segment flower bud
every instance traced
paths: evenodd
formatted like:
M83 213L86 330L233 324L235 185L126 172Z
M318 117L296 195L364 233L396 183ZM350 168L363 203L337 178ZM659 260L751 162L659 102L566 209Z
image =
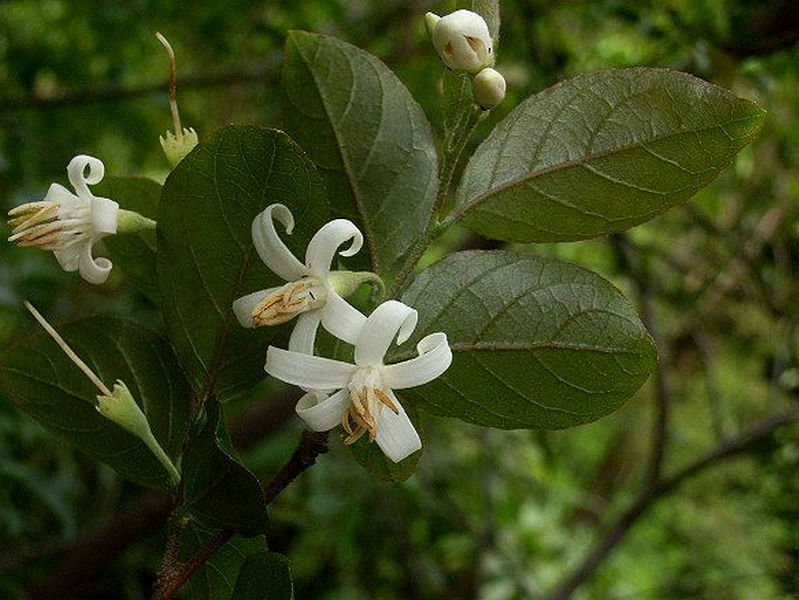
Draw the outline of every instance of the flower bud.
M493 108L502 102L505 96L506 90L506 82L503 76L499 72L492 68L485 68L473 77L473 91L475 100L482 108L487 110Z
M433 43L439 55L448 68L452 69L475 73L486 67L494 64L493 49L493 43L485 20L477 13L466 10L459 10L440 18L431 12L426 14L426 25L431 35Z

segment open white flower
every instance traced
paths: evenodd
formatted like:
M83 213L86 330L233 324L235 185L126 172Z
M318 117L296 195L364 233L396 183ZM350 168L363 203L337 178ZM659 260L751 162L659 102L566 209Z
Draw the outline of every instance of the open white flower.
M398 301L391 300L383 303L366 320L355 343L355 364L285 350L269 346L265 368L266 372L283 381L312 390L297 401L296 412L313 431L328 431L340 423L346 435L344 444L352 444L368 431L370 441L375 441L388 458L397 463L422 447L421 441L412 423L392 391L423 385L441 375L451 365L452 355L445 332L428 334L417 345L418 357L394 364L384 365L385 355L394 338L400 345L409 338L416 326L418 315L417 311ZM319 390L339 390L331 395Z
M304 264L299 261L284 244L277 233L273 219L280 221L290 235L294 226L294 219L289 209L281 204L272 204L256 216L252 224L252 239L258 254L269 269L289 283L282 286L262 290L237 299L233 304L234 313L243 327L254 327L284 323L298 316L289 344L291 350L313 355L316 333L320 323L328 331L340 339L350 343L354 342L366 317L348 303L337 293L333 284L334 274L329 271L338 247L351 239L350 247L339 252L343 256L353 256L363 245L363 235L350 220L336 219L327 223L314 235L307 247Z
M67 169L69 179L75 193L58 184L52 184L44 200L21 205L9 211L9 224L13 229L8 241L21 246L33 246L53 251L62 268L67 271L79 271L81 276L89 283L100 284L106 280L112 268L112 262L106 258L93 258L92 247L103 236L117 232L119 209L118 203L106 198L94 196L87 186L101 182L104 175L104 165L99 159L80 154L71 160Z
M472 11L461 9L443 17L430 13L426 14L426 25L434 46L443 62L451 69L465 71L473 74L494 64L493 47L493 42L486 23L482 16Z

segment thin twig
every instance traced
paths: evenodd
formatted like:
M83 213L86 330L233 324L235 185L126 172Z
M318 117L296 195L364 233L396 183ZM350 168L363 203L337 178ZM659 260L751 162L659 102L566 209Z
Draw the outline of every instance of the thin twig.
M543 597L543 600L567 600L576 589L594 573L629 530L648 510L656 502L677 489L682 483L724 460L744 453L760 442L768 438L778 429L799 419L799 406L795 406L785 412L774 414L739 434L735 438L723 443L671 476L645 486L628 509L608 528L605 534L588 553L574 570L549 594Z

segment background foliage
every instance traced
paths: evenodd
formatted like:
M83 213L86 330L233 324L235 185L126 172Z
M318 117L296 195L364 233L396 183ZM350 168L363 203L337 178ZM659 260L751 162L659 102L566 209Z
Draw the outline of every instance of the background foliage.
M290 556L297 598L481 598L492 600L536 597L552 588L583 555L604 524L625 509L646 476L654 398L668 397L671 410L665 471L672 472L760 417L793 402L799 385L796 328L797 289L792 270L798 248L795 218L799 193L798 52L799 12L791 2L704 0L562 2L505 0L498 62L509 82L509 97L478 130L474 144L518 101L568 76L608 67L661 66L688 71L757 101L770 111L764 131L723 176L689 202L624 236L569 244L510 245L514 250L564 259L599 271L634 300L657 341L661 358L659 372L623 409L599 422L561 432L494 431L443 418L422 417L427 446L416 476L402 484L375 482L338 445L271 506L270 549ZM176 48L182 82L179 95L184 122L205 135L229 121L290 128L280 90L280 59L287 29L331 33L373 53L393 68L441 132L440 65L426 38L421 17L426 10L447 11L439 3L311 0L299 3L210 2L182 3L156 0L116 3L17 0L0 4L0 200L5 208L42 196L49 181L64 181L64 166L77 150L103 157L109 174L145 174L162 182L168 169L156 137L170 126L166 92L166 58L151 33L161 29ZM799 433L794 426L752 449L746 457L702 474L653 508L576 594L579 598L786 598L799 596L799 470ZM0 394L0 597L45 597L55 568L59 598L146 597L163 545L163 505L52 437L13 407L10 397ZM96 288L60 271L51 256L3 245L0 251L0 344L6 346L32 326L19 306L26 297L58 322L93 314L133 317L153 329L163 329L147 293L114 272L108 285ZM289 455L301 428L288 401L264 406L257 395L225 404L222 411L251 470L269 477ZM127 518L109 547L93 544L90 555L106 559L98 566L75 550L108 520ZM497 247L460 229L445 237L424 260L433 262L444 250ZM209 566L188 592L199 597L220 585Z

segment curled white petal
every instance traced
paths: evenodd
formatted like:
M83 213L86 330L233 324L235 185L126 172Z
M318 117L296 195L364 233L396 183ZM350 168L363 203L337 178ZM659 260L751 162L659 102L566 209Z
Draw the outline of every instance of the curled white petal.
M274 225L274 218L284 225L288 234L292 232L294 225L293 216L288 208L281 204L271 204L254 218L251 229L253 242L261 259L270 270L287 281L297 280L307 274L307 269L291 252L279 237Z
M342 416L349 404L349 391L345 388L330 396L320 391L311 391L304 395L297 403L295 410L311 430L319 432L330 430L340 424Z
M346 386L357 367L340 361L293 352L270 346L267 352L265 371L272 376L285 382L307 389L323 390L338 389Z
M320 309L300 314L297 318L291 335L289 341L288 347L289 351L312 355L314 354L316 334L322 317L322 309Z
M86 155L78 155L71 160L67 168L69 180L76 192L78 196L83 197L91 196L87 186L98 183L104 178L104 164L98 159L94 157ZM88 173L85 172L88 166Z
M329 289L325 305L320 309L322 324L325 329L336 337L350 344L355 344L363 326L367 319L364 315L333 291Z
M399 363L388 365L383 369L383 375L386 385L394 389L405 389L425 384L438 377L446 371L452 362L452 353L447 340L446 334L439 332L428 335L417 344L418 357Z
M107 279L113 267L112 263L108 258L92 256L92 247L90 242L82 246L79 260L78 269L81 277L89 283L97 285L104 283Z
M353 256L361 249L363 242L363 236L359 229L351 221L344 219L336 219L327 223L317 231L309 243L306 252L306 264L311 275L322 278L327 276L338 248L350 239L351 245L346 249L340 251L341 256Z
M251 328L256 326L253 320L253 309L267 296L279 290L282 286L258 291L239 298L233 302L232 307L235 316L242 327Z
M383 359L392 341L396 337L399 344L407 340L415 328L418 320L418 314L416 310L400 302L393 300L389 300L378 306L366 320L357 339L355 347L355 361L357 365L382 364Z
M384 390L385 394L390 398L398 410L397 414L386 407L382 407L379 417L377 432L375 441L389 459L396 463L411 455L422 447L421 439L407 414L391 390Z

